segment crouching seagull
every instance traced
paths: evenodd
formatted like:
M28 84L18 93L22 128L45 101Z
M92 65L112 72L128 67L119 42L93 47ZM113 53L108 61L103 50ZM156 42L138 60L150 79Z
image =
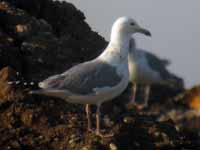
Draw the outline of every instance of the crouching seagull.
M183 80L177 77L173 74L168 71L167 67L170 63L170 61L166 59L162 59L151 53L145 50L137 48L135 42L135 38L130 38L128 59L129 71L129 79L132 84L132 95L130 103L128 103L127 107L131 108L131 107L135 106L139 109L143 109L143 108L148 106L148 102L151 86L151 85L156 84L165 85L173 87L178 87L183 88L184 86ZM145 87L144 94L144 104L141 105L137 104L135 100L136 96L136 92L137 86L138 84L142 85Z
M127 86L129 81L128 60L129 45L130 39L132 34L137 33L141 33L149 36L151 35L149 31L145 29L140 27L136 21L131 18L127 17L119 17L114 23L112 27L111 36L110 41L107 47L102 53L102 54L93 60L82 63L75 66L63 73L52 76L43 81L39 83L40 90L31 91L32 94L42 94L56 97L61 98L71 103L86 104L86 111L88 122L88 129L91 130L90 108L88 104L93 104L97 106L96 115L96 129L95 133L102 137L110 136L112 134L102 134L100 124L100 108L101 104L114 98L118 96L125 90Z

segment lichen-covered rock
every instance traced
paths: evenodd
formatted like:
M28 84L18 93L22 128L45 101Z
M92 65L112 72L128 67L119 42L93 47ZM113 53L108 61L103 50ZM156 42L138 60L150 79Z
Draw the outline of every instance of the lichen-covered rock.
M200 85L198 85L193 87L192 88L187 90L184 92L180 94L176 97L176 100L184 104L186 104L184 105L191 109L200 109Z
M193 88L187 90L175 97L174 101L178 104L174 105L171 109L165 111L159 118L160 121L171 119L176 123L176 126L182 130L189 130L193 132L195 132L199 130L200 126L200 86L199 85L192 87Z

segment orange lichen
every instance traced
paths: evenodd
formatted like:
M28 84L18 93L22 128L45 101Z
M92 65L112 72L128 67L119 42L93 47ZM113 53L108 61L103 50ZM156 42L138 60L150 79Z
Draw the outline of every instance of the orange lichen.
M188 91L186 93L184 97L185 100L187 105L188 105L189 108L194 109L200 109L200 86L196 86L194 87Z
M190 99L189 103L189 107L193 109L199 109L200 107L200 92L199 95L196 95Z

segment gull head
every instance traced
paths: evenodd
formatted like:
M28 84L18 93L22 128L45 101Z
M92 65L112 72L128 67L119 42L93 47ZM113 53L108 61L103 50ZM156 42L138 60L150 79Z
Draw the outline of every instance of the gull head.
M121 17L117 19L114 23L112 29L112 34L118 33L122 33L130 36L135 33L141 33L147 36L151 36L150 30L149 32L148 30L143 28L133 19L129 17Z

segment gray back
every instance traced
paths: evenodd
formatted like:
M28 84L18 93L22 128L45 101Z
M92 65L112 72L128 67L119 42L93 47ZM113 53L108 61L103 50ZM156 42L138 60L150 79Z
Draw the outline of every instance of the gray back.
M76 65L67 71L62 74L51 77L43 81L48 84L48 88L53 88L58 89L56 88L63 89L61 90L66 89L74 93L79 94L92 94L94 89L95 88L99 88L116 86L121 80L122 79L117 73L115 68L106 63L99 60L94 60L96 61L92 61Z

